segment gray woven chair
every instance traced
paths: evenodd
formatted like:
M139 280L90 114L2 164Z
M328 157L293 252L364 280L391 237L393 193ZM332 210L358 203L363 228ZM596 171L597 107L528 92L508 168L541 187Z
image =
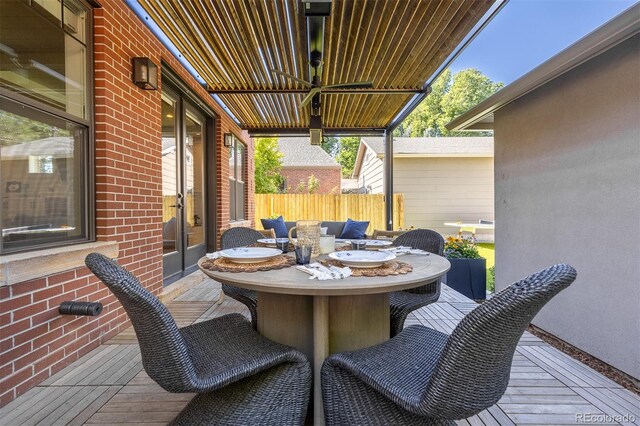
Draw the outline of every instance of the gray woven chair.
M493 405L501 398L508 384L512 360L518 341L537 312L554 296L573 282L577 272L569 265L559 264L534 274L510 286L466 315L450 336L424 326L409 326L390 341L362 350L332 355L325 360L321 372L325 417L327 425L376 425L397 424L408 425L455 424L452 420L467 418Z
M237 227L226 230L221 237L221 248L225 249L248 246L254 244L260 239L264 238L264 235L260 232L251 228L245 227ZM251 322L254 329L257 329L257 295L256 291L242 288L226 284L222 284L222 291L230 297L246 305L250 312L251 316Z
M241 314L232 314L179 328L164 305L141 285L133 275L102 254L93 253L88 255L85 261L90 270L107 285L123 305L134 327L140 347L144 369L152 379L167 391L177 393L199 393L171 423L177 425L216 424L221 425L260 425L303 424L308 404L311 381L310 365L305 356L295 349L281 345L259 335Z
M434 302L438 301L441 291L441 279L434 280L416 288L400 291L390 293L390 335L393 337L402 331L407 316L413 311ZM440 234L434 231L425 229L416 229L404 233L396 238L393 243L396 246L406 246L427 251L442 256L444 248L444 239Z

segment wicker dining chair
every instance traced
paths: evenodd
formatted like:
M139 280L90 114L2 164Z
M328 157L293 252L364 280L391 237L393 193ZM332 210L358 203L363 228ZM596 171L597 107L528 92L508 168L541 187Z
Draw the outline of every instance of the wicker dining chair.
M441 279L439 278L416 288L401 291L397 291L390 293L390 332L391 338L402 331L407 316L413 311L429 304L437 301L440 295L441 289ZM422 250L442 256L444 248L444 239L440 234L434 231L426 229L416 229L404 233L396 238L393 243L396 246L409 246L413 248Z
M248 246L254 244L260 239L265 238L262 233L254 229L246 227L236 227L226 230L221 236L221 249L225 249ZM226 284L222 284L222 291L230 297L246 305L250 312L252 326L257 330L257 295L256 291L242 288Z
M87 255L85 262L88 267L119 299L133 324L140 347L144 369L152 379L170 393L198 393L170 424L179 425L212 424L223 425L259 425L304 424L311 383L311 371L309 363L302 353L292 348L278 344L258 334L241 314L231 314L179 328L165 306L139 283L137 278L108 258L97 253Z
M576 272L570 265L559 264L534 274L508 287L466 315L450 335L422 326L410 326L389 341L366 349L332 355L325 360L321 372L325 417L327 425L344 425L348 424L369 425L397 424L408 425L455 424L453 420L467 418L493 405L501 398L508 384L512 360L518 341L535 315L549 300L575 280Z

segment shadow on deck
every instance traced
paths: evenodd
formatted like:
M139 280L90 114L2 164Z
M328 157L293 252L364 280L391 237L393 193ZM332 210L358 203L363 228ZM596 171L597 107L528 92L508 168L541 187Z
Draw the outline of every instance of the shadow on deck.
M141 358L133 329L129 328L1 409L0 422L4 425L33 425L130 424L139 423L165 425L188 403L194 394L172 394L163 390L150 379L142 369ZM609 379L545 343L529 333L525 333L515 353L508 390L498 404L474 417L458 422L463 425L586 424L640 424L640 398ZM208 278L167 304L179 326L183 326L233 312L240 312L248 317L248 311L243 305L227 297L221 305L216 304L221 286ZM475 307L476 303L443 285L442 296L438 302L414 312L409 316L406 325L421 324L449 334L463 316Z

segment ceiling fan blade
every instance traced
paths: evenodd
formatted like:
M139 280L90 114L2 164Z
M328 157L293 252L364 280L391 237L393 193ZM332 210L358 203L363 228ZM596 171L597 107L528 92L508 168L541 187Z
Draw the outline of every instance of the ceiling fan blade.
M305 107L312 99L315 95L321 92L321 88L313 87L309 92L303 99L298 107L301 108Z
M298 78L290 74L273 69L270 69L271 72L303 84L303 85L308 87L312 87L312 84L304 80Z
M373 88L373 82L369 81L363 81L361 82L343 83L323 86L324 89L345 88L352 88L350 89L357 88Z

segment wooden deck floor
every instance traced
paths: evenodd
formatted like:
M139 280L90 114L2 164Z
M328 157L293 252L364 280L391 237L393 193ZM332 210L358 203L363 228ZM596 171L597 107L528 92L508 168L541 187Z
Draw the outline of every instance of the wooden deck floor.
M165 425L188 403L194 394L172 394L163 390L146 375L142 368L140 355L133 330L130 328L7 405L0 410L0 425L130 424L139 423ZM527 333L520 342L514 360L509 387L499 404L473 417L457 423L464 425L500 425L631 424L640 425L640 398L612 381ZM241 312L248 317L248 312L244 306L227 297L221 305L215 304L220 290L219 284L207 279L168 304L170 310L181 326L233 312ZM421 324L449 333L464 315L475 307L475 303L445 287L439 302L417 311L409 317L407 324Z

